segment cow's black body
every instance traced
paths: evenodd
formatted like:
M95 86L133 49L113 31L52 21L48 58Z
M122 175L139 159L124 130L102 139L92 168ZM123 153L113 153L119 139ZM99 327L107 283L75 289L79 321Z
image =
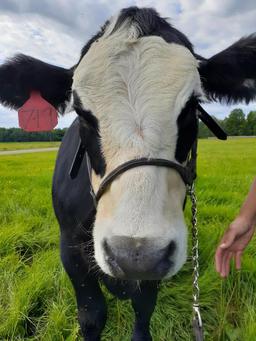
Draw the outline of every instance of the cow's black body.
M136 319L133 336L133 340L151 340L149 332L149 322L155 306L157 293L158 281L153 281L141 282L139 286L133 281L122 281L117 279L113 279L106 275L101 274L94 263L93 258L91 227L93 223L94 215L89 213L93 211L93 202L90 193L90 184L86 162L84 157L78 176L74 179L71 179L69 173L72 163L80 138L79 132L80 126L79 121L77 118L67 132L63 140L58 155L53 180L53 203L56 215L60 225L61 233L61 258L66 271L71 279L76 294L78 309L79 320L83 335L88 340L100 340L100 334L105 324L107 312L105 300L99 285L99 280L103 281L108 289L116 296L121 299L130 299L135 312Z

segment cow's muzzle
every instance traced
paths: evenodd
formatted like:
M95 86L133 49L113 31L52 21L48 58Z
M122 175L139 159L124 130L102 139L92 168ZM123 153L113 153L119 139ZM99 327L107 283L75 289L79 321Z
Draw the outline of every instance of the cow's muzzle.
M163 278L170 270L173 265L173 257L176 248L176 244L173 240L165 247L161 249L156 248L154 239L144 238L136 238L121 236L115 236L108 239L105 239L103 244L104 256L105 260L109 267L111 272L114 277L129 280L158 280Z

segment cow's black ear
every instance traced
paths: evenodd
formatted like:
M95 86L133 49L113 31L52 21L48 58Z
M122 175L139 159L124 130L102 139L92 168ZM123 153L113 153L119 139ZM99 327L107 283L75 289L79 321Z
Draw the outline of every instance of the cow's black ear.
M44 99L45 99L55 107L60 113L64 112L67 102L70 98L71 94L72 79L73 73L72 69L67 69L52 65L26 55L20 54L9 60L4 64L0 66L0 103L11 108L17 109L23 105L30 96L31 91L39 91Z
M215 55L209 59L205 59L200 61L199 71L205 92L210 100L219 101L230 103L235 103L244 101L247 103L256 99L256 33L255 33L247 37L241 39L223 51Z

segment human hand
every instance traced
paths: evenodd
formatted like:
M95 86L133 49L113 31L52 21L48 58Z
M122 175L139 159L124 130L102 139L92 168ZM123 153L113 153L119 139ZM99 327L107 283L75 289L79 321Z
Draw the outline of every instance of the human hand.
M215 262L216 270L220 275L222 277L227 277L229 273L230 269L230 263L233 257L235 259L236 270L241 268L241 259L242 253L252 238L255 230L255 225L250 221L244 217L238 216L230 225L226 231L216 251L215 256Z

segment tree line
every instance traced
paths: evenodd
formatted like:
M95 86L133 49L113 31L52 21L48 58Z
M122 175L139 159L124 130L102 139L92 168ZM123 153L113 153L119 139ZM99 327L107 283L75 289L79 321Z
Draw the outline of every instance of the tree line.
M256 111L252 111L246 116L242 109L234 109L227 117L222 120L214 118L226 132L230 136L256 136ZM201 121L199 124L199 137L204 138L214 136L211 132Z
M230 115L222 120L214 118L226 132L229 136L256 136L256 111L252 111L246 116L242 109L235 109L229 114ZM36 132L34 133L26 132L19 128L0 128L0 142L20 142L43 141L61 141L67 129L68 128L60 129L55 129L49 132ZM213 135L201 121L199 124L199 138L205 138L213 136Z
M49 132L27 132L19 128L0 128L0 142L22 142L43 141L61 141L67 129L68 128L60 129L55 129Z

